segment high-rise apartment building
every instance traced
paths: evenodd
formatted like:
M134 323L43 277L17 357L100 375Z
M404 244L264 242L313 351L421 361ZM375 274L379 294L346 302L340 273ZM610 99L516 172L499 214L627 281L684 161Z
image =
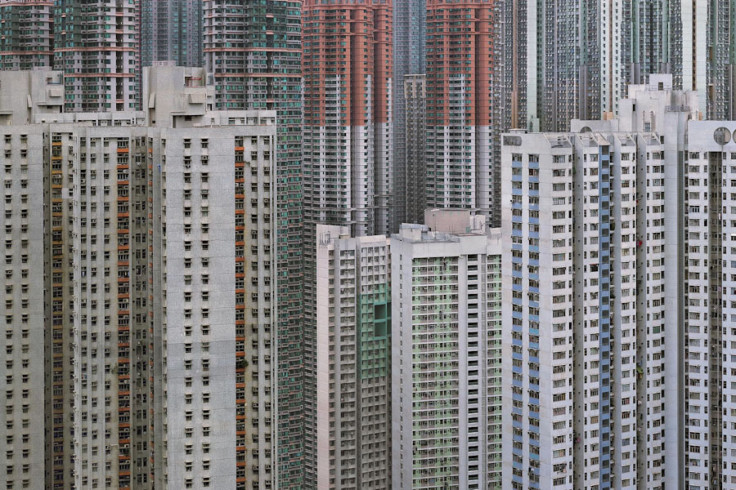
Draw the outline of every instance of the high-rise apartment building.
M511 239L504 242L504 252L508 269L504 276L504 284L511 292L511 307L504 310L504 337L506 341L504 368L511 376L504 378L504 392L511 394L510 423L504 426L504 445L510 449L504 455L504 463L511 468L511 476L507 484L509 488L574 488L575 455L572 450L574 437L587 442L582 433L575 435L577 419L575 415L576 374L592 377L588 370L575 373L576 368L588 367L596 372L593 379L604 377L610 383L609 368L603 374L599 358L584 365L574 347L583 345L583 339L574 336L592 321L583 316L577 329L574 320L574 290L578 282L606 291L605 310L599 315L601 304L590 308L590 313L601 317L609 312L610 277L606 276L604 285L598 271L602 268L608 275L610 265L601 266L598 262L587 266L595 280L575 281L573 247L591 239L573 243L577 213L571 210L574 203L573 168L583 176L581 165L574 165L575 145L568 135L536 134L505 137L504 160L510 168L503 173L510 183L504 185L503 230ZM610 314L603 328L599 317L593 320L596 328L584 336L596 345L584 348L598 358L602 348L608 358L610 345ZM601 435L600 426L601 413L595 414L597 436L585 446L595 453L603 445L602 438L610 437L610 429ZM608 148L607 140L594 136L585 138L578 146L600 155L600 144ZM596 197L595 210L586 212L595 220L599 220L600 197ZM599 396L600 381L592 394L588 388L581 397ZM601 457L591 462L591 470L600 473ZM598 292L584 297L603 303ZM629 336L633 331L632 318L627 318ZM610 179L608 155L606 150L606 177ZM601 403L597 401L590 409L599 412ZM541 244L553 244L554 250L543 249ZM600 252L596 249L591 260L599 259ZM604 327L607 334L603 340L600 332ZM605 406L607 424L611 414ZM589 192L598 194L597 185ZM513 141L521 148L509 147ZM585 199L579 185L580 200ZM600 169L594 175L597 184ZM593 230L597 233L600 227L597 223ZM599 397L609 399L609 392ZM611 448L608 439L604 447ZM604 366L611 367L608 359Z
M188 66L197 67L202 66L202 0L173 0L165 1L143 0L141 4L140 36L141 40L141 66L146 67L158 61L170 61L179 66Z
M311 0L304 4L303 13L304 124L303 129L304 242L314 244L317 224L348 226L351 237L359 237L388 232L390 227L390 203L392 175L392 2L372 1L360 4L344 1L333 3ZM314 246L305 248L304 273L304 397L305 431L304 437L305 483L308 487L316 486L319 477L318 458L318 381L320 371L326 368L319 356L317 314L316 259Z
M736 119L736 28L733 23L736 18L736 6L728 0L710 0L696 3L676 2L669 7L670 17L665 46L668 51L669 72L673 74L675 87L685 90L692 90L698 92L699 106L709 119Z
M179 66L202 66L202 0L145 1L111 4L102 2L84 3L69 1L56 3L43 0L22 1L3 0L0 4L2 22L0 26L0 70L27 70L38 67L53 68L64 71L67 97L66 112L85 112L130 110L138 108L142 89L140 68L158 61L170 61Z
M69 1L60 2L7 0L0 3L1 22L0 29L0 70L27 70L40 67L55 69L64 72L65 100L65 112L129 111L138 108L140 91L139 34L140 20L139 2L87 2Z
M391 192L392 142L392 3L369 2L358 6L346 1L335 4L310 1L304 5L304 112L303 161L305 204L305 220L312 223L348 224L354 237L388 232L389 227L389 197Z
M59 114L63 92L57 105L48 103L62 74L57 72L8 73L0 76L0 84L27 74L37 82L17 85L15 94L32 106L0 106L0 112L8 123L2 131L4 172L18 179L3 186L3 211L6 215L6 330L2 344L11 355L6 362L4 423L6 469L14 485L51 488L108 487L126 488L193 487L273 488L275 484L275 301L276 287L273 179L275 174L276 113L263 111L211 112L212 88L204 86L204 70L160 66L146 76L145 94L151 102L147 112ZM30 302L39 290L47 290L46 298ZM34 247L41 247L36 261L29 257ZM34 391L38 404L29 406Z
M137 109L140 101L140 2L92 2L67 1L56 3L54 7L54 68L64 72L65 92L65 111L72 112L127 111Z
M132 192L127 178L130 140L145 136L145 127L130 127L143 124L143 114L61 114L64 98L62 72L2 72L0 112L3 121L5 173L17 173L18 189L6 178L4 197L6 220L6 294L18 293L17 302L8 303L6 352L14 353L16 342L21 353L17 359L9 358L5 369L20 370L7 378L5 427L19 432L6 434L9 485L56 488L102 485L130 488L132 480L142 484L149 480L148 463L154 449L148 436L151 388L145 371L148 363L129 360L149 346L146 320L131 324L132 313L147 297L145 257L130 252L144 249L144 243L128 249L128 225L143 218L143 210L130 218L126 196L145 192L145 186L135 184ZM32 346L21 344L35 332L29 324L35 318L36 331L44 338ZM41 219L43 232L31 243L28 236ZM36 283L47 293L32 303ZM131 418L130 399L138 400L139 413ZM34 382L35 401L30 408L30 382ZM35 247L42 247L34 260L27 253ZM12 217L19 216L18 231L12 225ZM44 451L33 451L40 438ZM131 334L139 340L131 349ZM30 185L35 189L33 196L27 194ZM18 254L20 261L14 265L13 256ZM35 199L37 205L23 210ZM138 174L136 184L145 180ZM137 206L145 200L138 195ZM37 266L31 276L30 264Z
M390 396L391 360L390 342L391 316L391 274L389 241L384 235L350 238L348 226L316 225L317 295L316 318L317 365L316 466L314 470L316 477L310 488L370 488L381 489L390 487L391 461L389 457L391 428Z
M684 448L684 479L692 489L729 488L736 484L736 452L734 426L736 414L734 408L736 360L733 356L735 315L734 259L736 182L732 177L736 171L736 121L691 121L688 126L688 141L685 168L682 239L687 253L682 274L682 287L687 299L683 306L683 358Z
M506 118L510 116L511 127L548 131L568 131L571 119L598 119L607 113L619 114L619 101L627 97L627 85L644 83L650 74L672 73L676 89L697 91L701 109L711 119L736 118L733 67L736 63L736 39L733 26L736 6L726 0L709 0L701 2L629 2L618 0L603 2L584 2L570 1L554 2L501 0L499 8L500 42L507 50L498 52L499 61L505 68L499 91L502 95L501 105Z
M22 1L10 0L2 0L0 4L0 60L0 70L29 70L39 67L50 68L53 64L54 33L53 28L54 2L49 0Z
M265 112L247 111L224 116L242 118L240 126L217 120L214 128L191 127L165 129L159 142L161 171L153 205L161 214L159 228L164 230L159 246L158 277L154 278L166 294L161 303L161 328L165 333L166 474L169 487L273 488L275 480L275 359L276 286L274 192L276 145L275 114Z
M684 152L687 120L698 117L695 93L672 92L672 76L653 76L647 85L630 86L630 98L620 101L620 118L606 121L572 121L573 133L505 134L504 140L503 232L511 238L504 243L504 286L510 293L510 307L504 311L505 377L504 391L512 397L504 426L504 464L512 469L507 488L576 488L590 486L624 488L679 485L682 481L682 377L680 371L683 300L682 177L678 175L678 160Z
M153 348L151 321L147 305L153 292L149 288L151 274L146 221L148 192L146 184L148 169L135 165L146 156L146 128L141 127L143 120L130 114L119 127L105 127L104 122L90 118L91 127L81 127L73 117L50 126L50 170L51 272L52 310L61 308L70 319L62 318L59 331L62 339L54 338L52 350L62 354L64 377L70 381L71 390L64 389L63 423L53 422L53 442L57 443L56 430L64 432L63 466L58 465L54 454L54 481L63 467L65 488L92 485L130 488L135 484L152 485L149 461L153 459L152 418L154 388L148 354ZM64 189L72 189L65 198ZM53 382L54 390L62 387Z
M422 223L424 219L424 213L426 206L426 77L422 75L406 75L404 79L404 99L405 122L404 127L405 135L403 151L404 159L404 177L402 186L396 181L396 195L402 194L405 201L402 222L411 223Z
M408 141L407 113L409 109L404 90L404 82L407 75L417 76L426 73L426 0L406 0L394 4L393 21L393 51L394 55L392 92L393 96L393 175L394 191L390 205L392 209L392 232L397 232L401 223L419 223L409 217L409 207L413 204L410 197L404 192L419 187L417 183L412 181L409 168L411 156L407 147Z
M302 465L303 423L304 414L302 400L303 355L302 236L301 128L302 124L301 2L268 0L264 3L203 0L203 54L207 71L213 74L215 86L215 108L222 109L276 110L277 114L276 199L278 286L277 298L279 314L276 336L278 345L279 481L282 488L298 488L303 485Z
M403 225L400 232L391 238L392 262L391 366L392 448L392 488L496 488L502 483L501 432L502 411L501 384L501 245L498 233L488 236L484 216L472 216L468 210L428 210L424 225Z
M573 130L596 129L596 124L626 132L638 132L637 203L637 408L638 414L637 441L648 441L648 447L637 447L637 465L640 482L664 482L667 486L687 483L685 456L687 425L687 402L683 394L687 389L683 372L690 371L691 357L682 347L683 334L689 321L686 314L691 292L683 290L690 250L686 239L688 214L682 200L687 193L685 182L690 180L688 168L682 168L691 140L687 125L702 118L696 92L673 91L673 77L669 75L650 75L647 84L629 86L629 97L619 102L619 119L608 122L574 121ZM718 391L719 387L710 384L710 389Z
M2 276L3 290L0 341L4 353L2 363L3 375L0 379L0 399L4 406L0 407L0 433L3 480L6 488L44 488L45 481L47 441L44 432L46 384L46 367L44 362L45 344L48 340L44 302L44 214L38 211L44 208L44 168L43 164L44 136L41 129L18 125L3 126L2 137L3 150L0 154L0 173L2 180L0 207L4 222L2 238ZM7 78L0 75L0 84Z
M494 74L495 12L494 2L476 1L457 4L440 0L427 0L427 112L426 187L428 207L477 209L489 217L489 225L498 217L494 210L497 200L496 183L499 171L490 158L494 153L491 122L492 82Z

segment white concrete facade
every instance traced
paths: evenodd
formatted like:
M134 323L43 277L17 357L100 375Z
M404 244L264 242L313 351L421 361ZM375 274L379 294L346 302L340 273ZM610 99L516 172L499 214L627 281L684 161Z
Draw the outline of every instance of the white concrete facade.
M505 336L510 352L505 358L512 375L506 379L505 391L513 396L503 441L512 448L503 464L512 472L507 488L660 488L682 482L682 433L681 318L683 266L681 182L678 159L685 147L686 120L698 117L694 93L673 92L671 76L651 76L649 84L630 87L630 98L620 101L620 119L605 121L571 121L574 133L508 134L504 138L503 230L512 237L505 245L505 291L510 291L512 307L505 310ZM535 325L552 324L552 339L535 330ZM529 410L537 395L540 410Z
M501 296L500 236L496 234L490 237L485 233L485 220L466 211L464 217L469 226L468 233L451 234L441 229L433 231L422 225L403 225L399 234L392 236L392 455L392 488L435 488L439 487L484 488L500 485L501 480Z
M317 486L326 489L369 488L381 489L390 486L390 461L386 456L390 450L390 353L389 346L391 318L390 275L390 242L384 235L350 238L348 226L316 225L317 289L316 321L317 407L316 427L317 447Z
M0 125L14 125L18 126L35 123L35 118L42 114L60 114L63 108L64 98L63 74L59 71L42 70L34 71L0 71Z
M275 193L276 115L270 111L208 112L207 86L189 82L202 70L166 67L154 80L148 114L141 112L59 114L60 105L47 93L56 83L57 72L32 72L18 87L27 108L0 98L0 113L7 116L0 127L0 176L4 175L2 211L5 215L4 321L9 323L2 336L6 354L2 435L7 446L3 467L14 488L143 488L171 486L178 488L274 488L276 480L276 339ZM153 125L149 114L158 114L159 123Z
M0 438L3 480L6 487L21 488L43 488L44 482L46 442L43 431L45 408L43 402L46 390L44 356L47 341L45 320L44 291L46 287L44 272L44 237L45 217L43 213L44 199L43 133L39 127L18 125L9 127L0 126L0 213L3 221L0 245L1 257L2 299L0 303L0 349L3 353L2 369L4 374L0 378L0 390L3 405L0 409Z
M684 213L686 257L683 288L688 297L684 307L684 350L685 452L685 476L691 489L704 489L716 486L729 487L736 485L736 411L733 407L736 400L736 359L732 354L736 345L735 329L736 283L735 266L736 214L736 145L734 141L735 121L691 121L688 125Z

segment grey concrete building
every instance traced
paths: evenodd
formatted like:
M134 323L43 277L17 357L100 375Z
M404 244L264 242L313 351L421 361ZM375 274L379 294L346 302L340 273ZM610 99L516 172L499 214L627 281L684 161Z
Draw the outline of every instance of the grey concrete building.
M29 0L25 1L9 0L1 0L0 5L0 58L0 70L29 70L37 68L51 68L53 64L53 53L54 35L53 28L54 2L50 0Z
M5 240L6 331L1 340L7 354L4 400L5 471L19 488L156 487L196 488L215 487L272 488L275 483L275 356L276 286L273 180L275 171L275 113L263 111L212 112L208 110L212 92L195 68L159 67L145 71L146 112L60 113L52 83L58 72L12 73L16 79L33 81L15 86L15 96L32 103L26 108L0 96L0 140L6 145L0 159L4 177L2 211L7 215ZM29 404L31 395L44 403Z
M7 126L15 125L17 126L29 124L37 119L42 120L47 116L59 115L63 110L64 99L63 76L62 72L45 70L37 71L0 71L0 125Z
M424 75L412 75L405 75L403 89L405 116L404 130L405 134L403 149L404 159L403 176L400 180L402 187L397 187L397 194L402 194L405 201L404 208L404 214L400 218L402 223L422 223L426 206L426 154L426 79ZM399 185L399 180L395 180L395 185Z
M424 74L426 70L426 0L407 0L394 2L393 7L393 51L394 55L393 76L393 152L394 156L393 169L394 190L391 201L392 219L391 232L397 232L401 223L414 223L419 222L409 218L411 199L402 190L416 185L408 177L412 150L407 139L410 135L409 118L410 103L406 98L404 85L406 76L412 74Z
M317 453L315 487L327 489L350 488L367 488L382 489L390 487L390 401L391 272L389 239L382 235L351 238L347 226L317 225L316 247L317 277L316 319L317 411L315 423Z
M2 287L0 347L3 353L2 368L3 374L0 378L0 458L5 488L44 488L45 480L47 444L44 429L46 413L43 401L47 393L45 355L46 329L44 301L45 278L44 273L44 216L41 211L44 207L44 135L40 127L18 126L0 126L0 142L3 146L0 156L0 210L3 220L0 248L2 252Z
M179 66L199 67L203 64L202 51L202 26L203 22L202 11L202 0L170 0L166 1L142 0L141 7L140 35L141 39L141 67L152 66L155 61L170 61Z
M239 123L216 121L214 127L164 128L154 145L154 159L159 156L160 174L154 176L154 189L155 229L164 230L159 243L154 243L154 254L159 250L159 261L154 264L161 291L167 292L161 303L161 330L166 332L163 364L165 385L166 461L167 485L178 488L273 488L275 475L275 365L276 279L273 182L275 157L275 116L272 112L244 112L227 114L241 118Z

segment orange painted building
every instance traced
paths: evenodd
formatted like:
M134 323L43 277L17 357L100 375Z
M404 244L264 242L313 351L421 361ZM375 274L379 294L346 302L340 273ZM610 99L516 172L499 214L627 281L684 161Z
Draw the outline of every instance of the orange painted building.
M432 207L473 208L490 215L494 200L494 171L492 163L492 106L495 59L494 50L494 0L456 2L444 0L427 0L427 206Z
M304 114L302 160L304 199L305 282L304 389L305 431L304 441L305 488L386 488L390 486L389 472L390 462L384 457L389 448L385 439L370 450L361 445L360 434L387 434L388 404L380 387L361 388L361 403L343 405L339 400L353 397L360 371L357 367L344 374L343 383L319 394L322 403L318 406L317 377L331 369L325 362L318 363L316 333L316 224L344 225L354 237L389 233L392 183L393 144L392 140L393 8L391 0L305 0L302 11ZM325 397L333 401L327 410L323 408ZM337 453L329 447L342 448Z
M358 236L388 231L388 200L391 190L391 165L392 35L392 5L390 1L356 2L341 1L331 2L307 0L303 8L304 146L305 214L306 221L350 225Z

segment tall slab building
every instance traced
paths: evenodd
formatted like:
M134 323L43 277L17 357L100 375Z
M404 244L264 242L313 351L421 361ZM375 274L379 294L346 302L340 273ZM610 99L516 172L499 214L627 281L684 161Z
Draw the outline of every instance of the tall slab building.
M302 63L301 23L302 5L300 1L280 1L252 2L203 0L203 55L207 72L213 74L215 87L215 107L222 109L267 109L277 111L278 130L276 184L277 259L279 275L277 299L279 314L277 332L278 356L279 472L280 486L298 488L302 485L303 429L302 379L303 375L302 326L303 305L302 294L302 192L301 169L302 85L301 81Z
M394 165L393 174L394 190L391 201L392 215L392 232L396 232L402 222L413 223L419 222L408 217L412 201L408 194L419 186L412 178L409 161L412 157L408 145L417 140L409 139L412 135L406 119L409 115L404 89L404 80L407 75L420 75L426 73L426 0L406 0L394 4L393 29L393 46L394 54L393 77L393 127Z
M154 283L156 290L166 292L154 314L161 313L154 328L166 332L164 357L165 443L165 486L179 488L275 488L276 467L276 349L276 266L273 256L276 246L274 193L276 141L274 112L245 111L226 115L228 120L239 119L243 125L225 124L214 128L180 127L163 130L160 140L154 140L153 155L162 172L153 176L154 187L153 200L155 229L164 230L154 247Z
M387 233L390 225L390 198L392 186L392 30L393 14L391 1L371 1L367 2L308 0L303 7L304 31L303 41L304 93L303 177L304 187L304 243L314 244L317 224L347 226L351 236L358 237ZM305 323L304 339L305 481L307 487L316 486L319 478L318 443L318 374L326 367L318 355L317 331L316 248L312 245L305 248L305 279L304 283Z
M392 258L391 325L391 408L392 418L391 489L429 488L498 488L502 484L501 429L502 414L501 371L501 277L501 244L498 229L489 237L483 216L472 216L469 210L427 210L426 225L403 224L400 233L391 237Z
M734 256L736 235L736 180L732 178L736 169L736 121L691 121L688 125L688 142L686 161L685 199L683 203L685 229L683 235L687 251L682 287L688 298L684 305L685 321L683 332L684 360L683 386L684 422L684 476L690 488L701 490L708 488L729 488L736 485L736 411L734 407L736 383L736 361L734 357L736 316Z
M494 2L475 1L458 4L443 0L427 0L427 98L426 187L428 207L476 209L489 216L489 223L498 218L496 211L498 169L491 159L494 152L492 132L492 80L494 75L495 11Z
M2 315L0 319L4 357L2 363L3 375L0 379L0 390L3 409L0 413L0 432L3 479L5 485L17 488L45 488L46 484L46 457L49 450L44 429L47 411L43 401L47 394L46 375L47 367L44 361L45 344L48 340L43 292L45 288L44 267L44 215L40 211L44 205L44 167L43 163L44 135L40 129L21 125L10 127L3 125L2 136L3 151L0 155L0 171L4 184L1 191L0 210L4 220L4 232L1 246L4 258L2 275L3 287Z
M276 114L270 111L211 111L212 90L204 85L204 69L159 67L146 78L147 111L63 114L62 72L0 72L0 86L14 86L13 97L0 96L2 193L0 204L5 221L3 278L5 291L1 340L4 358L2 428L4 481L9 488L123 488L186 487L271 488L275 487L275 393L276 331L275 200Z
M317 445L315 480L308 488L332 489L345 488L365 488L382 489L390 487L390 455L391 420L390 403L391 353L390 349L391 307L391 276L389 239L382 235L351 238L347 226L317 225L317 323L317 412L315 424Z
M167 1L141 0L140 30L141 44L141 67L151 66L155 61L170 61L179 66L199 67L203 65L202 50L202 0L171 0Z
M643 488L681 485L684 480L684 438L688 434L683 372L702 372L681 347L688 322L683 309L694 297L682 289L689 250L683 238L688 214L683 210L683 160L687 122L698 117L696 93L672 91L672 76L652 76L647 84L630 86L630 97L620 102L620 118L606 121L572 121L573 133L504 134L503 231L510 239L504 243L504 290L510 291L511 307L504 310L505 368L504 391L513 397L505 414L504 465L512 470L504 488Z
M672 73L675 89L692 90L698 93L700 109L711 119L733 119L735 103L734 65L736 61L736 37L734 33L735 5L727 0L680 1L664 2L609 0L599 2L528 0L501 0L499 8L501 41L508 50L499 53L499 60L505 67L501 89L503 110L510 119L510 127L549 131L567 131L571 119L597 119L607 113L618 114L620 101L627 96L627 85L643 83L650 74Z

